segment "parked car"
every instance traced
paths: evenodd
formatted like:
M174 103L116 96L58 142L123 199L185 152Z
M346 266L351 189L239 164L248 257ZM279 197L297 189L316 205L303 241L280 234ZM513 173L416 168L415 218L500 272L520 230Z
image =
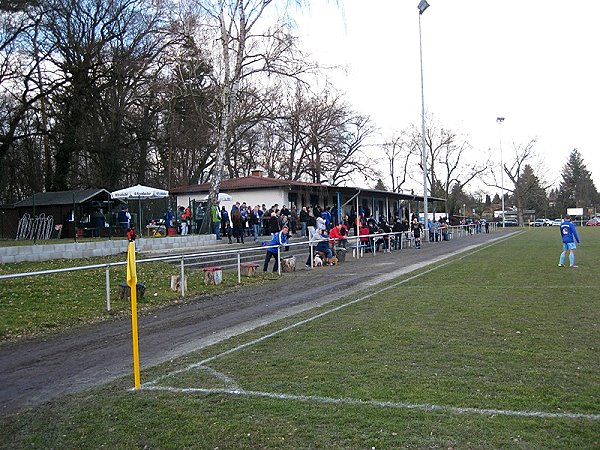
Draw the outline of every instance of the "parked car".
M586 222L586 226L600 226L600 218L596 217L594 217L592 218Z
M535 219L534 222L530 222L530 226L532 225L535 227L540 227L547 226L547 224L546 219Z
M506 227L514 227L518 226L518 222L517 219L505 219L504 223Z
M551 225L554 226L560 226L562 223L562 219L560 218L558 218L553 220Z

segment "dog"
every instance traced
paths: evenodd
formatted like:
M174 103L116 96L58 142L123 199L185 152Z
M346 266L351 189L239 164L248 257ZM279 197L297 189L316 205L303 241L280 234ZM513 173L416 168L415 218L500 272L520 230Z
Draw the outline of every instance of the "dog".
M327 264L333 266L333 265L337 265L338 261L338 258L336 256L332 256L332 257L328 259Z
M323 266L323 261L319 255L315 255L314 258L314 267L319 267Z
M291 272L295 271L296 260L295 256L291 256L291 257L282 258L281 261L281 268L282 272Z

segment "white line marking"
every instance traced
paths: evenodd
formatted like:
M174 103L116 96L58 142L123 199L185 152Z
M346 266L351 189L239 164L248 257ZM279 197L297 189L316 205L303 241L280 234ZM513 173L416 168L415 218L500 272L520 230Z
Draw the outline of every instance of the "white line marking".
M252 391L237 389L214 389L192 388L180 388L154 386L143 388L148 390L178 393L191 393L220 394L236 396L250 396L294 401L313 402L325 404L336 404L358 406L368 406L380 408L387 408L446 412L458 414L496 415L556 419L573 419L600 420L600 414L590 414L563 412L556 413L537 411L523 411L464 407L456 407L428 404L415 404L400 402L388 402L372 400L363 400L347 398L335 398L316 396L309 396Z

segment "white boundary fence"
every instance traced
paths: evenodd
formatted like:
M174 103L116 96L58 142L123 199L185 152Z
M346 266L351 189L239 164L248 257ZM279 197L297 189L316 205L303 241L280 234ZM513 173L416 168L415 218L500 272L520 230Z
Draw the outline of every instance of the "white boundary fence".
M187 254L183 255L158 257L138 260L138 264L153 262L173 262L178 261L180 266L180 280L185 280L185 272L186 260L202 258L208 258L214 261L222 260L224 257L237 258L236 264L222 264L223 267L236 267L238 283L241 283L241 275L242 271L241 262L242 255L248 255L252 253L263 253L269 248L277 248L277 257L280 262L282 254L282 246L263 246L244 249L221 250ZM121 262L72 267L68 268L10 274L0 275L0 281L10 279L95 269L105 268L106 302L107 311L111 311L110 296L110 269L114 267L126 266L127 260ZM411 233L403 232L396 233L380 233L358 236L347 236L350 250L354 246L357 250L353 254L356 259L363 257L364 253L358 250L361 245L371 250L371 254L375 258L374 243L378 238L388 237L390 243L394 242L397 235L403 236L400 240L400 248L389 245L389 251L403 249L402 241L406 239L410 240ZM478 233L474 225L449 227L452 238L463 237ZM315 251L316 243L304 241L285 245L289 247L307 247L311 256L311 267ZM429 242L427 232L422 232L422 242L426 245L433 245L444 241L440 240ZM186 282L179 282L181 297L185 296ZM361 244L360 239L368 239L369 244ZM281 274L281 268L282 264L278 264L278 273ZM197 263L187 263L188 267L193 267ZM490 232L496 229L490 227Z

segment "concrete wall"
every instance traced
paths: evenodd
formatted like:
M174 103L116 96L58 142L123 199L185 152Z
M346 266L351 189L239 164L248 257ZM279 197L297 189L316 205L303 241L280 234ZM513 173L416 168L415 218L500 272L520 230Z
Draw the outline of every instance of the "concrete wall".
M58 244L0 247L0 264L30 261L44 261L56 259L72 259L115 255L121 253L126 253L128 242L122 239L117 240L102 240L87 242L74 242ZM189 236L179 236L156 238L142 238L137 240L137 247L139 251L161 250L201 246L215 243L215 235L191 235Z

